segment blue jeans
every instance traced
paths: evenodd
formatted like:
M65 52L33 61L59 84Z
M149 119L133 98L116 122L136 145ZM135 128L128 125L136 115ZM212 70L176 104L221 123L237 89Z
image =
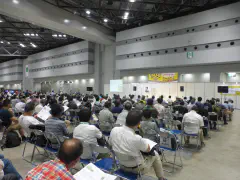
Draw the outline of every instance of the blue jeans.
M3 158L5 157L1 154L0 153L0 158L3 162L4 164L4 168L3 170L5 175L10 174L15 174L17 176L19 180L22 179L21 175L19 174L13 165L10 160Z

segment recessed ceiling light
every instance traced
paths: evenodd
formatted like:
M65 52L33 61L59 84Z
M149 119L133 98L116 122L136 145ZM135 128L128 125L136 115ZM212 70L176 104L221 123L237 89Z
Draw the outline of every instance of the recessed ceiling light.
M62 35L60 34L57 36L62 37Z
M15 4L19 4L19 2L20 1L16 0L11 1Z
M12 44L9 42L7 42L7 44Z
M66 35L63 35L63 37L66 37Z
M33 46L32 47L36 48L37 46L33 43L29 43Z
M84 29L84 30L88 28L85 26L83 26L82 29Z
M0 23L2 23L4 21L0 19Z
M37 36L38 36L38 34L34 34Z
M20 43L19 45L22 47L26 47L24 44Z
M131 2L135 2L135 0L128 0Z
M108 18L107 20L105 17L104 22L108 22Z
M90 14L92 13L88 10L87 9L86 14L90 15L88 14Z
M1 43L3 44L5 42L1 41L0 42Z
M31 36L35 36L35 34L31 34Z
M51 36L56 37L57 37L57 34L54 34Z
M65 19L64 18L64 23L69 23L70 21L71 20Z
M24 35L29 36L31 35L28 33Z

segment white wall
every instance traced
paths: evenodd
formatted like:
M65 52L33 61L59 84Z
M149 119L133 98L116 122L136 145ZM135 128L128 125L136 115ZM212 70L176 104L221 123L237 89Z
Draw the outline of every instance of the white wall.
M0 82L4 83L5 82L7 83L13 81L21 81L23 77L23 67L22 69L23 60L19 59L15 59L17 60L14 60L6 62L0 64Z
M215 9L210 10L195 14L174 19L124 31L117 33L116 62L116 66L117 70L128 70L150 68L161 68L183 66L190 66L211 64L240 63L240 45L238 41L240 38L240 26L239 21L235 24L235 20L240 18L240 2ZM189 59L187 57L187 51L193 52L193 58ZM231 46L230 43L234 41L235 45ZM165 50L169 50L167 54L165 54ZM216 45L220 43L220 48ZM205 44L210 47L205 48ZM185 47L189 48L185 52ZM173 52L176 48L177 52ZM195 46L198 48L195 50Z

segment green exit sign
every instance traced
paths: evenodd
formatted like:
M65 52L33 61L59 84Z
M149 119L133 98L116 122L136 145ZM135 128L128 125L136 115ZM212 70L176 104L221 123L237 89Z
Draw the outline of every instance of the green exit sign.
M193 52L187 52L187 57L188 59L192 59L193 57Z

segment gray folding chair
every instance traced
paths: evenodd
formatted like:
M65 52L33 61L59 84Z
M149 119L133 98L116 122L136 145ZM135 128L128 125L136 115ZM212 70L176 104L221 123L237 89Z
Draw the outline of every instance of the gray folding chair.
M58 136L57 136L53 133L49 132L45 132L44 135L47 141L47 143L45 149L47 153L49 158L52 159L54 159L56 156L59 149L61 145L61 142ZM64 137L63 138L64 140Z
M183 122L182 125L181 141L181 146L183 143L183 138L187 136L193 137L196 138L197 142L196 150L197 148L198 150L200 140L200 136L199 132L200 128L198 124L189 122ZM190 133L186 133L185 130L188 129L189 127L190 129L193 128L197 129L198 132L196 133L197 132Z
M171 132L167 131L164 132L160 131L160 141L159 146L162 152L162 158L163 162L170 164L172 164L172 169L170 170L164 169L164 171L171 173L173 173L175 169L175 166L177 166L181 168L183 167L182 158L180 152L180 144L178 142L177 137L173 134ZM166 156L165 151L173 152L174 154L173 162L166 159ZM179 156L180 164L177 164L176 161L177 155ZM172 147L172 141L174 141L176 146L177 147Z

